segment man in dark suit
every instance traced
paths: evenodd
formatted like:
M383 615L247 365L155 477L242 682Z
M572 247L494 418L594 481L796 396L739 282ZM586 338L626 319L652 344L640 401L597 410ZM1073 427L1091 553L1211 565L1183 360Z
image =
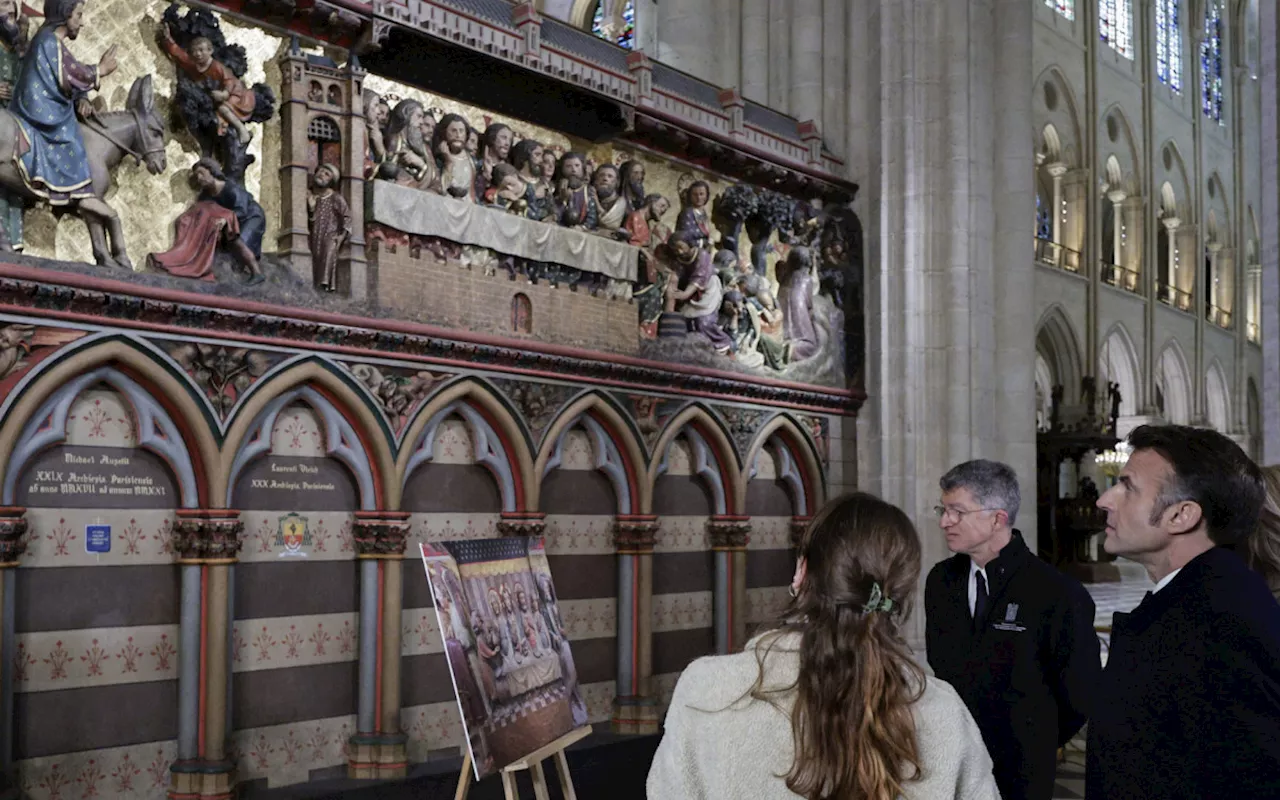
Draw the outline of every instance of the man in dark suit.
M1097 502L1107 513L1105 551L1143 563L1156 586L1133 612L1115 614L1108 658L1088 732L1086 796L1116 800L1132 798L1230 798L1236 800L1280 797L1280 609L1262 578L1226 547L1240 544L1255 531L1265 494L1260 470L1233 441L1213 431L1179 426L1142 426L1128 437L1133 450L1117 482Z
M1012 527L1021 501L1016 475L1006 464L979 459L956 466L941 479L942 504L936 508L948 548L957 555L934 566L927 579L925 597L928 660L937 677L953 685L977 721L994 764L994 775L1004 800L1050 800L1053 794L1057 750L1079 730L1088 716L1090 693L1100 674L1100 646L1094 628L1095 603L1079 582L1059 572L1029 550L1020 533Z

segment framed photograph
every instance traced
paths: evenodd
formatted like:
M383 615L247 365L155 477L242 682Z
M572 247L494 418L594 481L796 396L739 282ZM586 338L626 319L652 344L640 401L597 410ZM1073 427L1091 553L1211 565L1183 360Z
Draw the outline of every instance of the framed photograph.
M541 537L506 538L421 544L422 559L435 604L436 614L476 776L480 780L589 722Z

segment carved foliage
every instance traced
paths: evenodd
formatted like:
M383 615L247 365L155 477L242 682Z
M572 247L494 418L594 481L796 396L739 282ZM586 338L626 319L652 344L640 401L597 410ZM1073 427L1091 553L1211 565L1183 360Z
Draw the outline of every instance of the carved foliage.
M26 550L26 534L28 530L28 523L24 517L25 510L20 508L0 509L0 564L14 564Z
M189 516L180 516L173 525L172 536L173 549L180 560L227 559L236 559L242 546L243 522L237 517L217 517L213 518Z
M493 382L513 403L520 412L535 442L540 440L547 427L567 401L571 397L579 391L576 387L558 384L536 383L512 380L498 379Z
M718 406L714 409L725 421L733 441L741 457L745 457L756 434L768 415L766 411L729 406Z
M371 393L397 434L402 431L412 413L428 395L442 377L427 371L398 370L384 366L368 364L354 364L349 366L352 373Z
M656 520L620 520L615 521L614 534L614 544L617 551L622 552L652 552L656 542L656 536L659 526Z
M404 519L383 517L365 518L357 518L353 526L353 539L357 556L369 557L403 556L410 527L406 514Z
M283 359L283 355L244 348L227 347L200 343L183 343L170 346L169 354L187 372L206 395L219 415L224 418L237 401L252 384L273 366Z
M541 536L545 534L546 522L540 519L502 519L496 523L496 529L500 537L533 536Z
M751 526L749 522L743 520L713 519L707 521L707 529L713 550L740 550L747 548Z

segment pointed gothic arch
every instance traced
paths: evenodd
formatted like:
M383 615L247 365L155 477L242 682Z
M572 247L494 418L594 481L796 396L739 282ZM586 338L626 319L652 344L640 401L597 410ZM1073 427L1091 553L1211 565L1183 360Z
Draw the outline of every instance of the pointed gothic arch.
M1080 389L1082 380L1086 374L1078 338L1073 325L1060 304L1052 304L1042 315L1037 325L1036 342L1037 353L1043 357L1055 382L1064 386L1067 397L1072 397Z
M1210 364L1205 376L1206 418L1210 425L1220 433L1228 434L1232 431L1231 399L1228 382L1220 361L1215 357Z
M695 402L681 410L665 426L654 447L646 478L650 497L657 479L665 470L668 450L674 439L688 428L703 442L707 458L700 463L698 472L711 486L721 508L714 513L734 515L742 513L739 499L743 496L738 487L743 481L731 439L717 418L703 405Z
M214 497L228 497L234 485L233 473L246 464L242 452L258 451L263 447L261 429L267 418L284 409L278 398L288 395L312 406L328 404L341 420L324 408L315 408L325 419L329 434L344 437L339 441L328 441L332 453L350 467L361 459L357 451L361 451L369 470L368 478L374 499L374 508L396 508L392 500L398 501L398 492L392 479L395 461L378 412L368 405L367 395L353 386L348 375L335 365L322 359L312 358L255 385L230 422L220 453L220 469L213 482ZM294 393L306 389L315 394Z
M1170 339L1160 351L1156 366L1156 382L1160 393L1161 415L1166 421L1176 424L1190 424L1194 406L1190 373L1184 351L1176 339Z
M579 425L586 427L596 449L596 467L608 477L614 489L620 514L651 514L652 484L647 479L646 462L640 437L628 422L626 414L605 394L593 391L576 399L563 409L547 429L534 466L536 485L534 496L540 498L542 481L559 460L558 455L566 434Z
M1035 102L1033 120L1036 130L1041 132L1036 151L1041 152L1041 146L1047 142L1044 133L1047 126L1051 126L1057 139L1060 160L1070 168L1078 168L1082 150L1082 138L1076 91L1061 69L1055 64L1043 70L1036 80L1034 91Z
M746 508L746 493L758 453L772 441L777 441L786 452L788 460L781 471L781 476L791 488L796 516L813 516L825 501L824 483L822 477L821 461L811 438L793 418L786 414L778 414L761 428L746 453L745 463L746 475L739 485L738 508Z
M1107 387L1108 382L1119 383L1121 395L1120 416L1136 416L1143 405L1140 361L1137 356L1137 350L1129 333L1123 324L1117 322L1108 332L1099 351L1098 361L1099 391L1103 392Z
M396 458L393 485L394 508L400 508L403 488L413 469L427 459L423 453L423 440L430 447L429 434L435 425L456 414L473 430L477 462L488 469L498 483L503 496L504 511L524 511L536 509L536 495L529 495L535 484L532 455L519 422L498 391L482 380L474 377L465 377L443 387L433 394L406 426L403 445Z
M1162 207L1167 217L1169 210L1169 202L1170 196L1164 188L1166 184L1172 192L1173 208L1183 227L1196 223L1189 173L1180 148L1176 140L1171 138L1165 141L1158 149L1155 161L1157 182L1162 185Z
M1122 189L1131 197L1143 196L1142 172L1140 168L1139 149L1128 116L1118 103L1107 109L1101 117L1101 129L1099 133L1099 155L1104 165L1114 155L1121 172L1119 183L1108 180L1108 189Z
M99 370L107 383L118 388L132 384L157 403L145 416L160 425L159 432L178 436L190 464L195 495L189 507L221 507L221 495L213 491L219 467L217 442L205 416L205 409L195 397L190 382L178 379L168 364L147 349L145 344L127 337L114 334L99 338L89 337L69 346L62 352L38 365L15 386L6 401L7 411L0 429L0 462L7 473L13 471L17 448L31 421L63 387ZM176 457L176 450L167 455L156 451L164 459ZM128 398L129 392L122 392L136 407L138 397Z

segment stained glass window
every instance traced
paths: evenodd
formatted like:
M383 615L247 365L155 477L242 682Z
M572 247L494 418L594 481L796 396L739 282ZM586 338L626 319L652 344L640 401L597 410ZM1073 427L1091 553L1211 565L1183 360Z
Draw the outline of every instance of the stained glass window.
M1205 115L1221 124L1223 123L1223 62L1221 6L1219 0L1209 0L1206 7L1205 32L1200 51L1201 71L1202 108Z
M1099 27L1101 39L1121 55L1133 59L1132 28L1132 0L1099 0Z
M622 11L622 28L611 37L605 28L605 1L601 0L596 6L592 23L592 33L603 38L610 39L620 46L629 49L634 46L635 30L635 0L625 0Z
M1175 91L1181 92L1182 66L1182 42L1180 22L1180 10L1181 0L1156 0L1156 54L1158 79Z
M1045 5L1055 9L1061 15L1069 20L1074 20L1074 0L1045 0Z

